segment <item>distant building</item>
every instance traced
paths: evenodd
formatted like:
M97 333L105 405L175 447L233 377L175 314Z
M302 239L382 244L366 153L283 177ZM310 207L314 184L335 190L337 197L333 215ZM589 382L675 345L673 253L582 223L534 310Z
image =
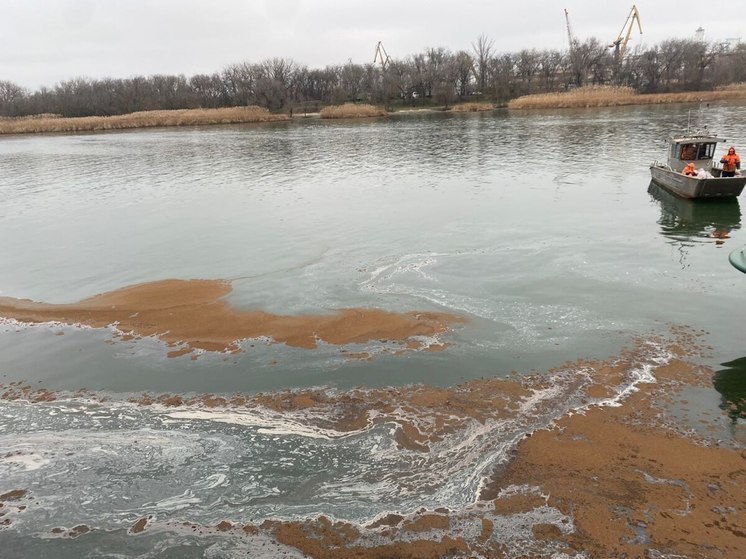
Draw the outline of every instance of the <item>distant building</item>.
M718 44L722 52L729 52L737 48L738 45L742 42L740 37L731 37L720 40ZM694 40L698 42L705 42L705 29L701 26L695 30Z
M730 38L726 38L720 43L721 47L724 52L729 52L736 49L741 41L740 37Z

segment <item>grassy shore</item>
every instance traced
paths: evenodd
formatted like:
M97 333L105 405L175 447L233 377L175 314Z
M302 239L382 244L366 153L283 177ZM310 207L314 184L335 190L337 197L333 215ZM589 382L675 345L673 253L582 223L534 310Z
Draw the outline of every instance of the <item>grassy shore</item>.
M508 102L508 108L513 109L583 108L651 104L661 104L717 101L731 99L746 98L746 84L734 84L711 91L704 91L673 93L647 94L637 94L633 88L604 86L586 87L564 92L540 94L523 96Z
M289 119L287 115L273 114L261 107L251 106L214 109L191 109L144 111L121 115L71 118L64 118L53 115L39 115L35 117L8 119L0 119L0 134L95 131L170 126L187 126L213 124L246 123L266 122Z
M346 104L326 107L320 110L320 117L326 119L355 118L360 118L384 116L388 114L384 109L368 104L364 104L344 103Z
M266 122L288 120L288 115L270 113L267 109L255 106L212 109L187 109L144 111L121 115L67 118L52 114L44 114L18 118L0 118L0 134L13 134L96 131L155 127ZM506 106L510 109L535 109L588 108L632 105L707 102L734 99L746 99L746 83L739 83L709 91L651 94L639 94L629 87L596 86L580 88L565 92L528 95L510 101ZM346 103L322 108L318 116L325 119L360 118L385 116L389 113L382 108L367 104ZM495 104L483 102L467 102L452 106L451 112L474 112L495 110ZM414 110L404 110L400 112L418 112L443 109L431 107Z
M495 109L495 105L491 103L479 102L468 102L455 105L451 108L451 112L473 112L490 111Z

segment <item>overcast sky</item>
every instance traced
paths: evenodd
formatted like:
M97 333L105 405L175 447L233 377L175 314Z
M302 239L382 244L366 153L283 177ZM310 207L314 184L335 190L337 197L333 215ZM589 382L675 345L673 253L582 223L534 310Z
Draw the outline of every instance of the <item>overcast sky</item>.
M121 0L0 0L0 78L33 89L77 76L118 78L159 73L194 75L219 71L228 64L244 61L257 62L272 57L289 57L314 69L351 60L356 63L372 62L376 43L382 41L391 58L401 58L432 46L466 51L481 33L493 38L496 52L513 52L526 48L567 49L564 9L568 10L573 30L580 40L594 36L607 43L618 35L631 8L632 1L605 0L461 0L367 0ZM632 45L641 43L651 46L669 38L692 38L698 26L703 26L707 41L746 36L746 10L741 0L706 4L704 8L681 9L689 4L680 0L637 0L644 34L641 38L635 29Z

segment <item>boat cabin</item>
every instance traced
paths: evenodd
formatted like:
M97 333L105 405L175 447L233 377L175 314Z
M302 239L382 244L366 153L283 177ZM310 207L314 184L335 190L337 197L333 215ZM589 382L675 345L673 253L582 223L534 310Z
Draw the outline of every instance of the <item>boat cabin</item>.
M688 163L693 163L697 169L702 168L709 172L712 172L712 163L716 148L718 142L723 140L715 137L707 136L696 136L698 137L672 138L670 144L670 150L668 156L668 164L671 169L677 172L681 172Z

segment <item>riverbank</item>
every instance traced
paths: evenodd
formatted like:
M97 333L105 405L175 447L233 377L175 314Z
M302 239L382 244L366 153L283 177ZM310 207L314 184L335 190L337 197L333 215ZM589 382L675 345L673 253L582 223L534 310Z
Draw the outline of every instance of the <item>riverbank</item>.
M605 86L581 88L563 92L528 95L514 99L507 104L508 109L544 109L567 108L585 108L636 105L709 102L736 99L746 99L746 84L734 84L724 88L711 91L702 91L671 93L639 94L634 89L626 87L611 87Z
M440 106L411 108L389 111L375 105L350 103L326 107L319 112L294 114L278 114L257 106L210 109L187 109L147 111L111 116L99 116L68 118L55 115L37 115L19 118L0 118L0 135L98 131L147 128L271 122L305 118L340 119L354 119L386 116L392 114L419 114L435 112L484 112L502 108L517 110L534 109L591 108L632 105L710 102L737 99L746 99L746 84L735 84L718 90L676 93L648 94L638 94L632 88L616 87L589 87L564 92L529 95L512 100L505 106L482 102L466 102L447 107Z
M384 116L389 115L388 111L370 104L346 103L342 105L336 105L325 107L319 113L320 118L326 119L361 118L366 118Z
M465 103L458 104L451 107L450 111L458 113L461 112L479 112L492 111L497 107L492 103L480 102L467 102Z
M191 126L217 124L255 123L289 120L288 115L271 113L267 109L255 106L212 109L185 109L136 112L122 115L67 118L50 115L42 115L35 117L8 119L0 119L0 134L30 134L39 133L97 131L158 127Z

